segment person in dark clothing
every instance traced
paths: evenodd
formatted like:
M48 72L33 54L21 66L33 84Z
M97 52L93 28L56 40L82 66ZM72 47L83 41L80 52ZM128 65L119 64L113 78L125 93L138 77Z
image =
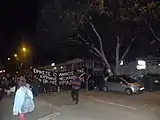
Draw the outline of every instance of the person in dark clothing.
M5 85L4 87L4 81L1 81L0 84L0 100L3 100L4 94Z
M81 81L77 73L76 73L73 79L72 80L71 85L72 83L72 88L71 93L72 99L75 104L78 104L79 100L79 92L81 85Z
M36 78L36 77L35 75L32 82L33 90L32 88L33 94L36 98L37 97L39 92L39 82Z

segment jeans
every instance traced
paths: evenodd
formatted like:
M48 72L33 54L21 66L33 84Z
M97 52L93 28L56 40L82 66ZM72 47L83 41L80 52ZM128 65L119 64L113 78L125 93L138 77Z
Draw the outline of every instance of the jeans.
M73 102L74 100L76 105L77 103L78 105L79 97L79 89L72 89L71 94Z

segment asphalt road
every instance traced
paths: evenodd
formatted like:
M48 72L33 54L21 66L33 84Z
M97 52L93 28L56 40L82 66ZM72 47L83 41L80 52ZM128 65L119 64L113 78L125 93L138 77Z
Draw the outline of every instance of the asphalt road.
M115 93L109 92L111 93L97 92L86 92L82 91L80 95L80 102L78 105L74 105L71 100L69 92L52 93L46 94L41 94L39 97L35 98L36 106L36 110L32 113L31 113L26 116L27 120L160 120L160 93L156 92L150 93L146 92L142 94L138 95L128 96L124 94L120 93ZM0 120L18 120L18 116L12 116L12 107L13 99L12 97L8 97L6 98L0 102Z

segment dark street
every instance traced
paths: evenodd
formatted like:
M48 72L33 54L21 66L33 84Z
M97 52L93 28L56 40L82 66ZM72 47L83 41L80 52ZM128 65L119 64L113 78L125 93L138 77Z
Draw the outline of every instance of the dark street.
M125 120L123 119L130 120L143 120L141 119L150 120L159 120L160 116L160 93L156 92L152 93L146 92L142 94L138 95L128 96L124 94L119 93L115 93L109 92L111 93L95 92L83 92L85 91L81 92L80 102L78 105L74 105L71 100L69 92L52 93L48 94L42 94L37 98L35 99L36 105L36 110L32 113L27 115L27 120L81 120L114 120ZM0 111L1 120L17 120L18 118L14 116L12 116L12 99L13 98L9 97L4 99L4 100L0 102Z

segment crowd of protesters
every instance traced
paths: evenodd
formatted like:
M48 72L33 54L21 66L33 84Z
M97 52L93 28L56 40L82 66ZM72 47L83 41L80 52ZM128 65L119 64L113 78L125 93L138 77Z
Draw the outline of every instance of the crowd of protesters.
M7 75L0 76L0 100L2 100L4 96L9 95L12 93L16 92L18 84L18 83L20 76L24 76L26 80L27 84L31 89L33 93L34 96L38 96L39 92L40 93L57 92L59 90L57 89L64 90L70 90L72 89L71 80L65 81L59 81L59 83L56 83L52 81L50 81L43 79L38 78L36 75L28 74L26 74L24 75L15 76ZM87 74L85 74L82 76L81 83L81 89L85 89L92 90L96 87L98 87L100 91L103 88L102 83L99 81L103 81L102 79L100 80L100 75L96 75L96 74L93 76L89 75L89 78ZM88 81L88 85L87 83Z
M17 82L16 84L17 78L18 77L13 77L12 75L12 77L9 75L4 75L0 77L0 99L2 100L4 95L6 94L10 94L10 92L14 91L12 90L17 88L16 87Z
M2 100L4 96L9 95L12 93L15 93L18 88L18 83L20 76L22 76L26 77L28 85L30 86L31 84L31 78L27 79L28 76L21 75L19 76L12 76L8 74L6 75L0 76L0 100Z

